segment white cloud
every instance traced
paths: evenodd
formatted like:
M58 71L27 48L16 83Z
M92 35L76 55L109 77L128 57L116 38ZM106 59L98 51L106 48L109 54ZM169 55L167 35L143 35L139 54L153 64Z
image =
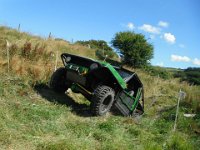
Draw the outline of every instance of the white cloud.
M183 44L179 44L180 49L181 48L185 48L185 45Z
M130 22L130 23L127 24L128 29L133 30L135 28L134 24Z
M158 66L163 67L164 65L164 63L162 62L160 62L155 65Z
M143 24L143 25L139 27L139 29L149 33L158 34L160 34L160 31L161 29L157 27L155 27L151 25L147 24Z
M159 21L158 26L162 27L166 27L165 28L169 26L169 23L167 23L169 22Z
M200 59L195 58L193 61L193 64L198 65L200 66Z
M185 56L173 55L172 53L171 57L171 61L182 62L190 62L191 60L189 57Z
M174 44L176 40L175 36L173 34L169 33L164 33L164 37L163 37L165 41L171 44Z

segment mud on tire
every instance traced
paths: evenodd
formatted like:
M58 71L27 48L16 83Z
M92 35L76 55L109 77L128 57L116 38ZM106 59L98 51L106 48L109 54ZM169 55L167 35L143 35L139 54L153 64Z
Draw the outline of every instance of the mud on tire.
M107 86L103 85L100 85L95 89L94 94L92 98L91 107L91 111L93 115L97 116L101 116L106 114L110 109L114 101L114 99L115 93L113 89Z

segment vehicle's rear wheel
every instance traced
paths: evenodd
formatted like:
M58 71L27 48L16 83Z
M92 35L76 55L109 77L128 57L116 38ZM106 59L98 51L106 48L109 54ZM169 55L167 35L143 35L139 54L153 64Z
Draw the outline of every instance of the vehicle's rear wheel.
M100 85L95 89L94 94L92 98L91 106L91 110L93 114L93 115L100 116L105 115L110 109L114 101L114 99L115 93L113 89L107 86L104 85Z
M49 85L51 89L52 88L55 92L61 93L64 93L68 88L68 86L66 80L66 69L62 67L60 68L59 68L52 74Z

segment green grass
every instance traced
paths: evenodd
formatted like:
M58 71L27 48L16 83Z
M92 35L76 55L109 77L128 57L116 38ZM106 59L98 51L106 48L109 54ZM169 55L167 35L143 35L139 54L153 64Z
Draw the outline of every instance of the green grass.
M200 86L190 86L186 83L180 83L178 79L165 80L157 77L153 77L140 70L135 70L139 75L145 87L145 114L140 118L131 118L115 115L111 113L102 117L93 117L90 112L89 103L83 96L69 92L68 94L58 94L49 89L47 85L48 80L54 69L55 57L50 58L41 56L38 58L38 53L30 59L21 55L21 50L24 46L23 44L28 40L32 43L31 54L34 49L36 44L45 44L44 53L51 51L51 46L55 49L59 49L59 53L68 52L90 57L95 59L95 50L75 45L71 45L65 41L57 40L46 40L39 37L32 37L30 34L22 33L4 27L0 27L0 38L7 39L13 42L20 40L23 42L17 45L16 53L11 57L10 64L10 73L7 72L7 68L6 57L3 53L5 50L4 42L0 41L0 77L0 149L9 149L24 150L28 149L45 150L91 149L120 150L124 149L159 150L163 149L170 150L192 150L199 149L200 137L200 131L199 94ZM180 88L187 93L187 98L180 103L180 110L176 132L173 132L173 128L175 117L177 99L177 95ZM193 118L184 118L183 113L196 113L197 115ZM59 60L58 66L62 65Z
M0 87L0 143L3 149L13 148L14 149L46 149L50 150L71 149L143 149L198 149L198 146L200 138L191 127L193 124L199 127L200 123L198 119L199 115L193 119L183 117L183 114L188 107L181 103L179 120L178 121L177 132L172 132L176 107L164 108L155 111L155 106L151 108L147 108L144 117L137 119L127 118L110 114L103 117L91 117L89 110L89 104L85 102L84 98L76 94L70 93L69 96L56 94L45 86L39 86L33 89L29 84L24 84L23 80L14 75L6 76L5 74L1 74Z

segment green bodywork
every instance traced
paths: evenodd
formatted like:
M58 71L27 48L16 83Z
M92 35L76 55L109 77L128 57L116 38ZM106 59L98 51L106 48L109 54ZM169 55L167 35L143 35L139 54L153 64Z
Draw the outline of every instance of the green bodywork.
M134 100L134 102L132 106L130 106L130 105L126 103L126 101L122 99L122 101L129 109L130 110L132 111L136 108L139 101L141 97L142 92L142 88L139 88L137 92L137 93L136 97L131 96L128 92L124 91L125 94L133 100Z
M104 67L108 68L113 75L116 79L120 86L124 89L128 88L127 87L126 83L125 82L121 76L119 74L113 67L113 66L108 63L104 62L100 62Z
M108 68L108 69L116 79L118 83L122 88L122 89L126 89L127 87L126 83L125 82L121 76L119 74L113 67L113 66L108 63L104 62L98 61L101 65L107 68ZM71 69L76 71L80 74L86 74L89 70L90 69L79 65L78 65L70 63L68 63L66 67L67 69Z

